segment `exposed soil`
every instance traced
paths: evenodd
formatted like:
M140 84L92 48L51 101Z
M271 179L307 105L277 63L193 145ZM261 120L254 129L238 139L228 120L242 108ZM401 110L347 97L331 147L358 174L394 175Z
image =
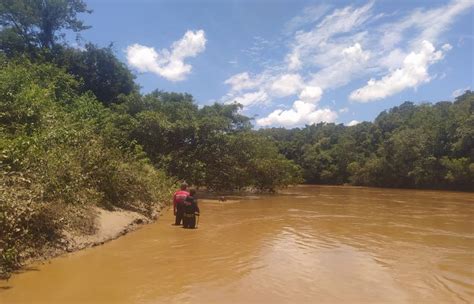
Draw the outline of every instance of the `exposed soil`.
M141 226L153 222L158 219L164 207L160 207L156 210L151 218L147 217L140 213L116 208L112 211L103 209L98 207L94 207L97 214L96 221L96 229L94 233L90 234L85 234L77 232L63 231L63 238L55 248L46 248L41 252L28 254L29 258L22 265L27 265L37 261L45 261L63 254L67 252L72 252L91 247L98 246L115 239L139 228Z
M68 252L79 250L84 248L96 246L117 238L125 234L138 228L141 224L150 223L152 220L137 212L129 211L118 209L114 211L111 211L96 207L97 216L96 221L96 225L97 229L94 234L88 235L74 233L68 232L64 232L67 244L67 250Z

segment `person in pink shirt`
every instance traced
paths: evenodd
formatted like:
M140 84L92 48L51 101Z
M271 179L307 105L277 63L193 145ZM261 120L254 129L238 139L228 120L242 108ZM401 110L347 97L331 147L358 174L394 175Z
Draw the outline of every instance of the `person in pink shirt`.
M189 196L189 192L187 190L188 185L185 182L181 184L180 190L176 191L173 197L173 204L174 214L176 217L175 221L175 225L180 225L184 215L184 202L187 196Z

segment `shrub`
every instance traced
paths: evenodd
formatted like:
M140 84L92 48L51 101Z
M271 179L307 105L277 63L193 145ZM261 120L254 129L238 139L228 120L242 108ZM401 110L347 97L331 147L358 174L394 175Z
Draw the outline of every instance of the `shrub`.
M49 247L54 247L62 244L64 230L76 230L82 233L93 233L95 215L91 206L97 205L135 210L149 216L153 215L153 210L169 196L173 182L162 172L151 166L141 147L135 144L122 145L117 141L106 137L111 134L117 137L122 133L111 124L113 113L101 104L90 94L78 95L77 91L77 81L60 69L47 64L33 64L27 62L3 62L0 72L0 265L0 275L5 277L28 256L38 254Z
M42 188L34 183L28 178L20 174L7 174L3 173L1 177L0 192L0 230L2 233L0 236L0 276L5 277L11 271L19 266L22 258L25 258L29 254L28 250L33 249L42 249L45 245L52 244L60 237L62 224L62 211L49 204L41 203Z

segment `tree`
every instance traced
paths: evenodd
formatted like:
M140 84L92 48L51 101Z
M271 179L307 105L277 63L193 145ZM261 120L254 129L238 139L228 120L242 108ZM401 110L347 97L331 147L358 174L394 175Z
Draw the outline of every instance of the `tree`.
M64 37L63 30L70 30L77 33L89 28L82 21L77 18L78 14L91 12L87 7L83 0L2 0L0 3L0 26L3 28L0 34L2 45L1 49L8 54L14 53L20 53L26 50L32 52L38 49L52 49L59 39Z
M115 55L112 49L112 45L104 48L100 48L95 45L89 43L85 45L85 50L81 50L72 48L62 48L56 51L57 54L54 59L54 62L61 66L65 67L68 72L76 76L82 80L81 92L92 91L97 98L106 106L119 101L118 97L122 94L127 95L138 90L138 86L134 82L134 76L131 72Z
M306 183L340 184L349 182L358 185L390 187L444 188L467 189L474 188L474 93L468 90L462 95L456 98L455 102L442 101L435 104L424 104L416 105L411 102L407 102L379 114L373 123L366 122L350 127L340 125L320 123L290 130L279 128L260 130L259 133L276 141L280 153L302 167Z

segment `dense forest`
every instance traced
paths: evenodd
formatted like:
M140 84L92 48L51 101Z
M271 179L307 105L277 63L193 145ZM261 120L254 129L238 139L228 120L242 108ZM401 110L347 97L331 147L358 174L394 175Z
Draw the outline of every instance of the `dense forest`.
M289 130L280 128L265 129L257 132L275 140L281 153L299 165L302 169L305 182L319 184L341 184L348 183L356 185L387 187L422 188L440 188L474 190L474 92L467 91L453 102L446 101L433 104L424 104L416 105L411 102L405 102L399 106L380 113L374 122L365 122L349 127L342 125L322 123Z
M31 0L5 0L0 4L0 274L5 275L18 266L21 260L35 254L48 244L58 245L63 229L87 233L94 228L91 206L129 209L151 216L156 206L168 200L178 180L185 180L195 186L216 190L238 190L247 188L270 191L292 184L301 183L344 184L391 187L443 188L472 190L474 183L474 94L468 91L453 102L417 105L408 102L380 114L373 123L366 122L350 127L339 124L322 123L289 130L280 128L255 130L249 117L242 115L240 104L216 104L200 107L191 94L157 91L142 95L131 71L116 56L112 46L102 47L88 43L83 49L73 48L64 38L65 31L78 33L89 28L79 18L78 14L91 12L82 0L37 1Z

